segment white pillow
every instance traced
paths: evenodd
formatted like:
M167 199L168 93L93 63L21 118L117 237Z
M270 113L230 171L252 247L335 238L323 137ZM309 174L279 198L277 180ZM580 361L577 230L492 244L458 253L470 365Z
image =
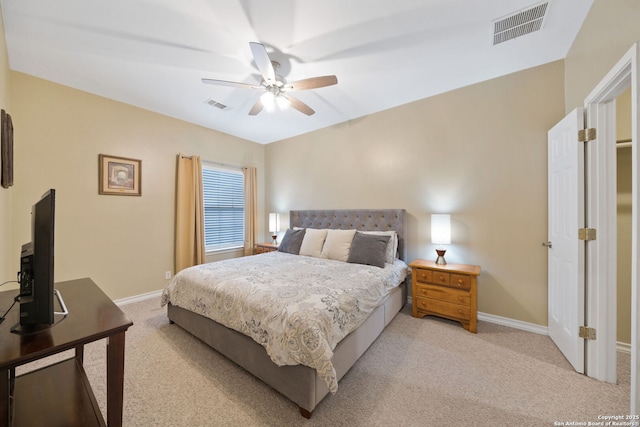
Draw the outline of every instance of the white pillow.
M388 244L387 245L385 260L386 263L393 264L397 254L398 243L397 232L393 230L388 231L360 231L365 234L382 235L387 235L391 236Z
M316 257L320 257L322 250L327 235L328 229L317 229L307 228L300 248L299 255L302 255Z
M331 259L347 262L349 255L352 241L357 230L337 230L329 229L321 253L321 257Z

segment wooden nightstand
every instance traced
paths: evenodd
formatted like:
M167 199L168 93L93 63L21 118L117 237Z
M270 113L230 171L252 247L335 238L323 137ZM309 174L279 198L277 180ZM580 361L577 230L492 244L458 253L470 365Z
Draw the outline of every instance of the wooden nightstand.
M446 318L460 322L465 329L476 334L477 318L477 277L480 273L480 266L461 264L454 264L438 265L434 261L416 260L409 264L412 269L412 316L421 318L428 314Z
M262 243L256 244L256 245L254 249L254 254L260 254L273 251L277 251L278 249L278 245L276 244L265 242L266 243Z

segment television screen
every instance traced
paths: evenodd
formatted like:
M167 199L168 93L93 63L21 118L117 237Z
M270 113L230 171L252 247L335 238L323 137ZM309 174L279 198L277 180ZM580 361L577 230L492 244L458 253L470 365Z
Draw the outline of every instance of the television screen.
M20 290L20 326L41 325L51 325L54 321L54 310L53 306L54 294L54 252L55 206L55 190L51 189L45 193L39 201L33 206L31 214L31 242L23 245L21 255Z

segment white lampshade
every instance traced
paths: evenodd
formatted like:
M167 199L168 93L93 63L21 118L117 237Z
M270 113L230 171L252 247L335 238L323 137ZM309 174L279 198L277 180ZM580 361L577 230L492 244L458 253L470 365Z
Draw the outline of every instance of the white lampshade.
M274 233L276 233L280 231L280 218L279 213L270 213L269 216L269 232Z
M433 244L451 244L451 223L449 214L431 214L431 240Z

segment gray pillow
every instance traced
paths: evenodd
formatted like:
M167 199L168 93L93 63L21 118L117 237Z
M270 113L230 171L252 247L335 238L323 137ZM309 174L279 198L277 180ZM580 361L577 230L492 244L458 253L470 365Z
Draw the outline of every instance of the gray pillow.
M384 268L385 263L387 246L390 239L390 235L373 235L357 232L353 238L349 255L347 262L352 263L356 263L375 266L382 268Z
M305 234L305 229L294 230L292 229L288 229L285 234L278 248L278 251L298 255L300 250L301 245Z

